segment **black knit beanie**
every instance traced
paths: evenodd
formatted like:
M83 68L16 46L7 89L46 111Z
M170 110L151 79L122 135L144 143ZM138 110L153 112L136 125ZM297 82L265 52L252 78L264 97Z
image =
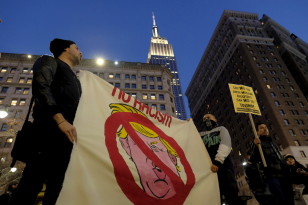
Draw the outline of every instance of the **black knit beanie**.
M294 156L290 154L286 154L284 157L285 161L286 160L289 158L293 158L295 161L295 157Z
M55 58L58 58L66 48L70 47L71 44L75 44L75 42L69 40L65 40L56 38L50 42L50 50L53 54Z

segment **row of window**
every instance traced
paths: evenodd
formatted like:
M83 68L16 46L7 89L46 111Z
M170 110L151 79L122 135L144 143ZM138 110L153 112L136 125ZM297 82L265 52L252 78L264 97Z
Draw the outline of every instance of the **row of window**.
M146 81L148 79L150 81L154 81L155 77L157 82L161 82L162 80L162 78L161 77L147 76L141 76L141 80ZM117 73L115 74L108 74L108 78L113 79L113 78L118 79L122 78L121 77L121 74ZM135 80L136 79L136 75L135 74L129 75L131 74L125 74L124 78L127 79L131 79Z
M22 94L26 95L30 93L30 88L26 88L16 87L15 90L15 92L13 93L18 94ZM3 93L7 93L9 89L9 87L2 87L0 92Z
M281 84L277 85L277 89L281 90L282 89L286 89L284 85L279 85ZM291 84L289 87L291 91L294 91L295 89ZM272 89L271 85L267 84L266 86L268 89Z
M125 88L137 89L137 84L133 83L125 83L124 86L125 84ZM146 89L155 90L155 86L156 85L151 85L147 86L146 84L142 84L141 87L141 89ZM122 87L121 86L121 83L115 83L111 82L109 83L113 85L118 88ZM163 86L161 85L157 85L157 88L156 89L159 90L163 90Z
M293 115L300 115L299 111L297 110L290 110L290 113ZM285 115L286 114L284 110L282 109L280 109L279 112L281 115ZM308 116L308 110L306 110L304 111L306 116Z
M301 119L296 119L294 120L296 124L301 125L305 125L304 121ZM285 126L286 125L290 125L291 124L289 120L288 119L284 119Z
M285 101L286 103L286 105L291 106L295 106L295 104L291 101ZM281 106L281 105L280 101L276 100L275 102L274 100L274 104L277 106ZM301 107L305 107L304 103L303 102L299 102L299 104Z
M16 73L17 69L18 68L14 68L2 67L0 71L1 73L5 73L8 72L13 74ZM33 73L33 70L28 68L23 68L22 71L22 73L26 74L27 73Z
M308 134L308 129L301 129L300 132L303 136L307 136ZM288 130L290 135L292 136L296 136L296 134L294 130L292 129L290 129Z
M269 72L271 75L275 75L278 73L274 70L269 70ZM265 71L263 69L259 69L260 74L265 74ZM284 77L285 76L287 75L285 71L281 71L281 73ZM287 78L286 77L287 82L289 82L291 81Z
M289 93L281 93L281 96L284 97L290 97ZM275 92L272 92L270 93L272 97L276 97L277 96ZM300 97L299 94L295 93L293 93L294 97L299 98Z
M164 94L158 94L158 97L156 97L156 94L150 94L150 99L153 100L157 100L155 99L161 100L165 100ZM142 99L147 100L148 98L148 94L142 94ZM127 93L130 95L135 98L137 98L137 93ZM172 99L171 97L170 99Z
M23 77L20 77L18 81L18 83L24 83L31 84L32 82L32 78L27 78L27 79ZM13 81L13 77L7 77L5 81L5 82L10 83L14 82ZM3 77L0 77L0 81L3 81Z
M13 106L24 106L26 103L26 99L12 99L10 105ZM0 98L0 104L3 104L4 98Z

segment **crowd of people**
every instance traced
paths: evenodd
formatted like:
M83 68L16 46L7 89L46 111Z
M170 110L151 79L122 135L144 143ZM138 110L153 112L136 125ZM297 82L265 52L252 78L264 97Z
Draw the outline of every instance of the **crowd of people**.
M20 205L33 205L44 183L47 185L43 201L43 205L54 205L61 190L65 172L69 162L72 148L77 139L76 127L72 126L81 93L81 85L72 68L81 62L82 55L74 41L59 39L54 39L50 44L50 51L54 54L54 58L49 56L43 56L37 60L33 67L34 74L32 87L35 104L33 111L34 123L38 134L45 134L44 140L41 141L37 154L26 166L17 189L15 184L10 184L5 194L0 197L1 204ZM304 194L308 194L308 169L296 161L295 157L291 155L282 156L276 144L272 141L266 124L260 122L256 126L258 137L254 139L252 148L248 153L248 165L246 169L247 180L254 195L261 205L271 205L280 204L293 205L294 201L292 185L297 184L305 184ZM212 114L205 114L203 118L205 129L200 134L211 159L212 163L210 168L213 173L217 173L221 197L221 200L226 200L229 205L240 205L245 203L238 195L238 188L235 180L232 160L230 156L232 146L230 134L224 126L218 124L216 117ZM258 146L262 147L267 166L263 165Z

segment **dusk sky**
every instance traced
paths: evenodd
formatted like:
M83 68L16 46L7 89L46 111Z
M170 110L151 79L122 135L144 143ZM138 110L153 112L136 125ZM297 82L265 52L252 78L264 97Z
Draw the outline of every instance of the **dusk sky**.
M261 0L257 1L245 0L223 0L219 1L195 0L151 0L115 0L111 1L97 0L63 0L43 1L39 0L21 1L0 0L0 7L0 45L0 52L41 55L50 54L49 43L53 38L60 38L73 40L78 44L85 58L94 58L101 57L107 60L113 60L135 62L146 62L150 44L152 24L152 11L155 14L160 36L165 37L173 47L177 61L183 92L184 94L191 79L224 10L230 10L250 12L258 14L260 19L265 14L306 42L308 42L308 0L302 0ZM185 95L185 103L189 114L187 102Z

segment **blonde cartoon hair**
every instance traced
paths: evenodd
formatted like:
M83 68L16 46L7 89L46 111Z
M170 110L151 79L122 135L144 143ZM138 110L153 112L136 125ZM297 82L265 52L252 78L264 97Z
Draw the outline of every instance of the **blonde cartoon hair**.
M159 135L151 129L138 123L132 122L130 122L130 123L134 130L138 132L147 137L152 138L156 138L158 137L159 139L166 148L168 152L169 153L174 156L177 157L178 157L178 155L174 148L165 140L159 137ZM109 106L112 110L111 114L113 114L119 112L124 112L135 113L143 116L146 118L148 117L143 113L137 109L133 107L126 104L110 104ZM119 131L117 132L117 136L124 139L127 138L128 134L125 129L124 127L121 127ZM176 165L178 172L180 168Z

